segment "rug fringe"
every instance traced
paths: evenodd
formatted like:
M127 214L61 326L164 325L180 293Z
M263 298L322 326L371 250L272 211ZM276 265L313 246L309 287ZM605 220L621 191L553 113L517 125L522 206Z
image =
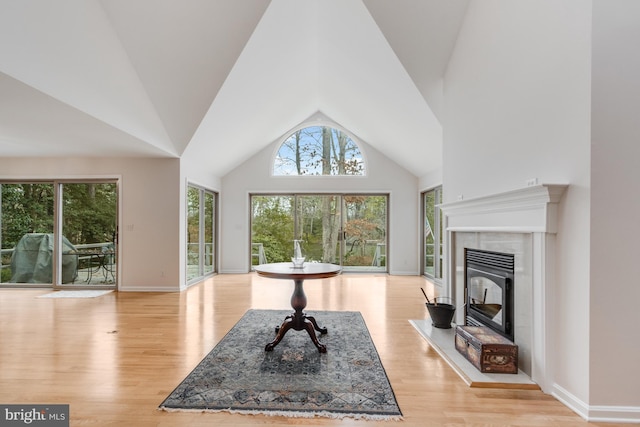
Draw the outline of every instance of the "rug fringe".
M157 409L167 412L192 412L215 413L227 412L231 414L254 415L277 416L296 418L307 418L324 417L336 419L351 418L358 420L375 421L402 421L404 417L396 415L362 414L364 413L344 413L325 411L270 411L250 410L218 409L194 409L172 408L161 406Z

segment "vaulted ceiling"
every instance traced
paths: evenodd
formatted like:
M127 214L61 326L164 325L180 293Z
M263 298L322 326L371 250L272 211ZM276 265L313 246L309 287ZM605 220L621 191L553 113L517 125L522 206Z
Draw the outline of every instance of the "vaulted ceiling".
M179 157L188 150L211 159L212 173L221 177L252 155L305 122L333 122L418 176L440 168L442 147L442 78L469 0L56 0L0 0L0 157L78 157Z

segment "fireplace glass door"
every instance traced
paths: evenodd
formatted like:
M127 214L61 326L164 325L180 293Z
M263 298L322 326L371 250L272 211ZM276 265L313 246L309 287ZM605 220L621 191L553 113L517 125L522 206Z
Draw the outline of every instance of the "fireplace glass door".
M503 287L499 285L496 281L504 281L504 277L493 277L485 272L479 272L473 269L468 269L469 273L468 290L468 295L469 309L476 312L492 321L503 328Z
M513 291L514 269L514 255L473 249L465 248L466 290L466 324L478 326L488 326L511 340L514 338L513 326L514 296Z

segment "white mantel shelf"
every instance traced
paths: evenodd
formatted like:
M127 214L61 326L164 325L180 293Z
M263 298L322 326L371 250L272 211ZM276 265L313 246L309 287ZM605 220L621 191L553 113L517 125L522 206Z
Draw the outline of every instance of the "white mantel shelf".
M560 184L541 184L501 193L447 203L439 205L447 220L446 227L448 231L505 231L557 233L556 211L557 205L568 185Z

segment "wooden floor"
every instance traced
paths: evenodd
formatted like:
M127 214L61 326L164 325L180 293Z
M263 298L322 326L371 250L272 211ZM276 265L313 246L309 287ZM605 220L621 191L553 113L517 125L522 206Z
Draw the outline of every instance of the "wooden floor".
M233 326L249 308L288 309L293 282L242 275L218 275L181 293L113 293L97 298L79 299L63 298L35 298L51 290L0 289L0 404L70 404L71 426L245 426L263 424L275 425L356 426L602 426L611 424L588 423L552 397L535 390L505 390L469 388L410 325L408 319L423 319L426 312L420 286L433 296L431 285L422 277L347 274L332 279L305 281L309 310L354 310L362 313L386 370L404 416L401 422L319 418L307 419L215 413L166 412L156 409L163 400ZM263 346L273 338L265 337L264 342L246 344Z

